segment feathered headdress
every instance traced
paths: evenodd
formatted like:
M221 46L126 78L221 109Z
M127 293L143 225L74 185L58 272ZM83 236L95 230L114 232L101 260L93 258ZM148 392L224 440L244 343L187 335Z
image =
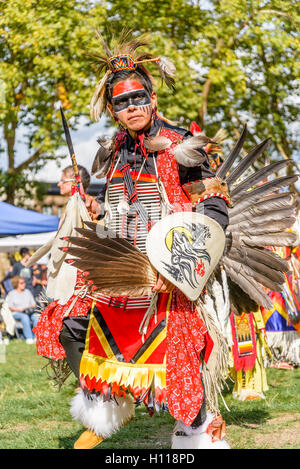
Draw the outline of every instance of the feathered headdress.
M118 40L112 41L113 45L109 46L97 30L96 32L102 45L105 55L101 55L92 53L87 53L95 59L94 64L96 64L100 73L105 69L105 73L98 83L90 104L90 115L93 120L98 120L106 108L107 104L105 94L106 84L110 75L121 70L130 70L134 71L138 66L152 61L158 68L161 77L168 87L174 88L176 68L172 62L165 57L155 57L149 53L136 53L137 49L148 44L148 40L145 36L133 37L131 31L127 30L123 30ZM149 72L142 66L149 76L151 76Z

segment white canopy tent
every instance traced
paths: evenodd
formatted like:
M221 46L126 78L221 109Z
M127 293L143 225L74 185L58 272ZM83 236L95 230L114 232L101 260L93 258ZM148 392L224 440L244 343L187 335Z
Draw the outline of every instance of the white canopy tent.
M18 235L12 236L8 236L0 237L0 252L4 252L11 253L18 251L23 247L26 247L31 250L35 250L39 248L48 242L52 238L56 235L57 231L50 231L52 232L39 233Z

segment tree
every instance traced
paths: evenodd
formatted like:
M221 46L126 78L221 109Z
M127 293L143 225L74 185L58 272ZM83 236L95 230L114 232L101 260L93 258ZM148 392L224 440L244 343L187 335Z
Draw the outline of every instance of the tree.
M196 1L176 0L152 0L150 9L146 1L123 0L112 0L110 9L108 13L114 30L120 30L128 24L134 31L151 32L151 41L155 48L154 52L171 57L177 68L176 93L173 97L167 88L159 89L159 100L160 108L168 118L177 120L187 126L192 120L196 120L208 135L213 135L221 126L226 128L231 136L236 139L244 123L248 123L249 135L248 143L252 145L265 138L272 137L274 144L272 148L273 157L296 158L299 139L292 124L299 122L300 113L299 100L299 34L300 8L298 0L200 0Z
M61 103L66 108L69 125L76 127L80 115L88 115L88 106L97 78L82 50L101 52L100 44L94 33L95 27L103 33L108 23L115 36L126 26L138 33L149 33L151 40L151 52L172 58L177 68L176 94L165 87L158 87L159 109L166 117L188 127L194 119L211 137L221 127L225 127L230 135L229 144L236 139L244 123L248 124L249 133L248 144L252 145L269 136L274 141L271 158L283 157L297 160L299 143L299 90L299 36L300 8L298 0L151 0L111 0L106 4L104 0L85 1L81 0L13 0L0 3L0 116L8 162L8 172L0 176L8 188L7 201L13 201L15 188L22 183L22 173L25 168L37 169L49 158L54 158L56 149L64 142L58 108ZM16 166L15 151L17 132L24 127L27 131L28 158L22 163ZM149 65L155 73L155 65Z
M55 152L61 144L65 144L59 110L61 104L67 111L67 117L71 127L75 128L80 115L88 114L88 106L91 95L91 68L84 51L96 44L95 30L105 19L105 7L98 6L97 17L93 15L92 2L73 0L13 0L0 3L0 123L4 139L1 149L7 159L8 172L0 174L2 191L6 188L6 200L13 204L16 190L24 185L24 171L29 168L33 171L38 170L47 160L55 157ZM28 153L21 164L16 164L16 143L21 129L25 131L25 137Z

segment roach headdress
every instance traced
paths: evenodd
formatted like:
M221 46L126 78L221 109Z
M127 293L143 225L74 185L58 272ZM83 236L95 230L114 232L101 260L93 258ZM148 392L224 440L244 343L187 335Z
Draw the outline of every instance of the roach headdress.
M105 110L107 105L106 94L106 86L109 76L113 73L123 70L131 70L134 72L140 66L148 75L151 79L151 74L144 67L145 63L153 62L157 67L161 77L168 87L174 88L174 80L176 69L173 63L165 57L156 57L149 53L137 53L137 48L148 45L148 42L145 36L133 37L131 31L124 30L118 39L111 41L112 45L108 45L100 34L96 32L101 42L104 53L103 55L87 53L95 59L94 62L98 67L98 72L101 73L105 70L104 74L98 84L91 100L90 107L90 114L92 119L97 121Z

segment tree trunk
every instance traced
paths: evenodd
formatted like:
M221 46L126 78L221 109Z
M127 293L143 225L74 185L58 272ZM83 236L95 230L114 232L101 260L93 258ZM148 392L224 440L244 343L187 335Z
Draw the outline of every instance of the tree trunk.
M6 195L6 202L10 204L14 204L15 200L16 186L16 179L14 178L12 178L7 188Z
M15 141L17 122L13 121L10 127L8 123L4 123L4 137L6 141L8 158L8 175L11 176L11 180L7 188L7 196L6 201L11 204L14 204L16 187L16 181L14 176L15 170L14 166L15 162Z

